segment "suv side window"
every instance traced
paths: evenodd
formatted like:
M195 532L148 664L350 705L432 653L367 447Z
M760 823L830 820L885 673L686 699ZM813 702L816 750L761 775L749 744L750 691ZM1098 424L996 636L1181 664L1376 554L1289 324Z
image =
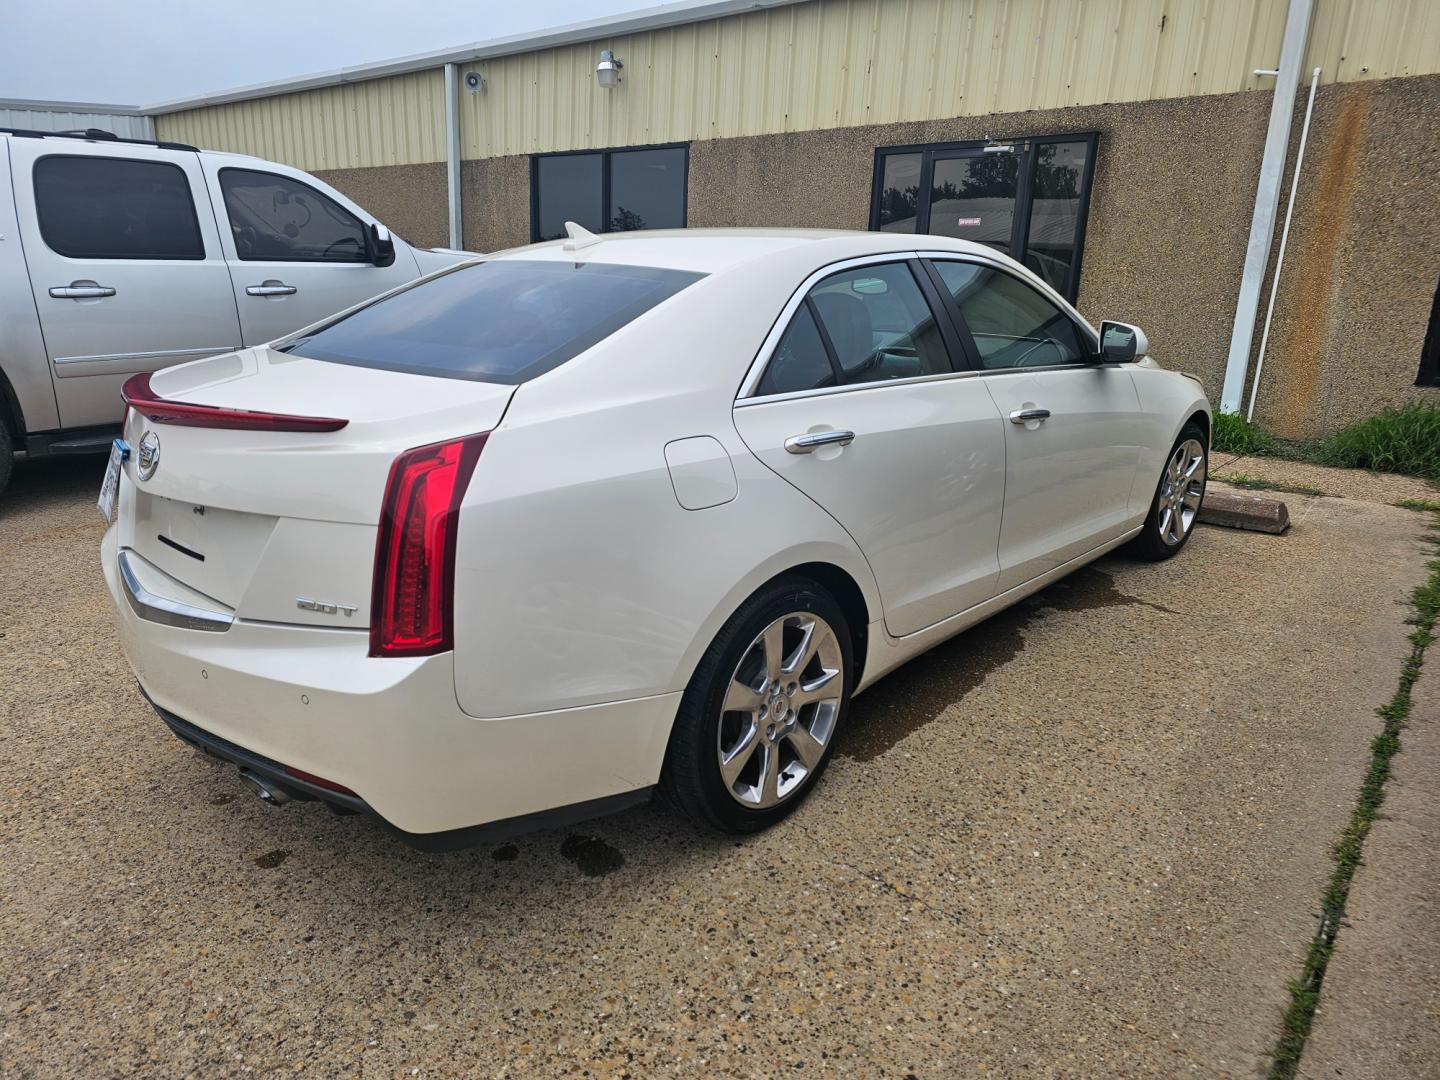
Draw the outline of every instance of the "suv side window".
M364 225L350 212L325 195L300 182L283 176L252 170L227 168L220 170L219 179L238 259L247 261L328 262L360 263L370 261Z
M184 170L170 162L73 155L52 155L39 158L32 169L39 232L48 247L61 256L78 259L203 260L205 253L192 194Z
M1091 353L1073 320L1043 295L1017 277L983 264L937 260L933 264L957 305L974 342L982 366L985 370L1058 366L1085 362Z
M906 262L858 266L830 275L813 287L796 313L769 362L756 392L763 395L868 383L950 372L949 356L929 304Z

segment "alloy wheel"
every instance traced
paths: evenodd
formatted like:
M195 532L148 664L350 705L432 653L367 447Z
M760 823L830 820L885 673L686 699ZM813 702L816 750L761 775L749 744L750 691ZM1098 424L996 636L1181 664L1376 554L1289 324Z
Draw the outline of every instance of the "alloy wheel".
M844 685L844 657L835 633L827 621L812 612L796 611L773 620L746 647L726 689L718 731L717 750L721 779L732 798L749 809L768 809L796 794L820 763L834 731Z
M1192 438L1184 441L1176 448L1167 464L1157 499L1157 527L1162 541L1171 546L1179 545L1186 537L1193 525L1202 501L1206 480L1206 452L1200 441Z

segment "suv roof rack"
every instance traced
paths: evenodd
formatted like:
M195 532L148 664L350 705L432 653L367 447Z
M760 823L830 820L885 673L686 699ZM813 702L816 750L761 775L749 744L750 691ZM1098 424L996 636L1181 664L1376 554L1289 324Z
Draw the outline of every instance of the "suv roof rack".
M175 142L120 137L109 131L97 128L90 128L81 130L47 131L6 127L0 127L0 133L19 137L34 138L65 138L152 146L163 149L198 152L200 148L187 144Z

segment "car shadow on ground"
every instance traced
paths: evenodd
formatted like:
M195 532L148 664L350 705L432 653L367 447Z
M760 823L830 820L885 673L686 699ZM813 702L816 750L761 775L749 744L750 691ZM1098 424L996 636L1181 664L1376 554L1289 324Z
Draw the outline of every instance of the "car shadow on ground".
M376 902L393 913L449 895L456 903L501 903L516 889L561 895L594 878L630 893L670 887L683 863L710 866L736 856L758 838L716 836L698 830L661 802L565 829L540 832L456 852L432 853L411 849L376 821L332 814L317 804L296 804L280 813L263 807L244 790L231 767L205 759L191 761L177 745L174 754L159 755L173 785L176 769L198 769L203 774L182 782L179 798L204 803L190 808L195 831L216 830L215 843L244 851L249 862L283 877L301 871L328 877L341 894L351 893L363 911ZM1029 630L1039 621L1066 612L1135 605L1170 610L1124 593L1116 584L1130 563L1124 556L1112 556L1080 571L913 660L858 698L834 752L850 768L862 768L964 701L966 696L1020 653ZM808 821L814 800L780 829L823 830L823 815ZM357 889L358 883L379 878L391 882L383 900Z
M42 458L31 461L22 459L15 462L9 483L0 494L0 517L23 510L32 511L69 503L91 488L97 500L107 460L104 454L84 454Z

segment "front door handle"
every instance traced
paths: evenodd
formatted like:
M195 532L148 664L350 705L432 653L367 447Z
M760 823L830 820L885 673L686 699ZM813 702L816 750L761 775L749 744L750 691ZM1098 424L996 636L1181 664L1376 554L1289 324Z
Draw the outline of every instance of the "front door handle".
M790 437L784 441L785 449L792 454L808 454L823 446L832 445L846 446L855 440L855 432L846 430L830 430L832 431L814 432Z
M1009 419L1013 424L1022 425L1034 421L1042 421L1051 417L1051 411L1042 407L1012 411L1009 415Z
M296 286L289 285L277 280L268 280L260 285L253 285L246 288L247 295L259 297L282 296L295 294L297 290Z
M52 298L63 299L77 299L100 298L114 296L116 291L113 287L102 286L90 281L75 281L67 286L53 287L49 288L48 293Z

